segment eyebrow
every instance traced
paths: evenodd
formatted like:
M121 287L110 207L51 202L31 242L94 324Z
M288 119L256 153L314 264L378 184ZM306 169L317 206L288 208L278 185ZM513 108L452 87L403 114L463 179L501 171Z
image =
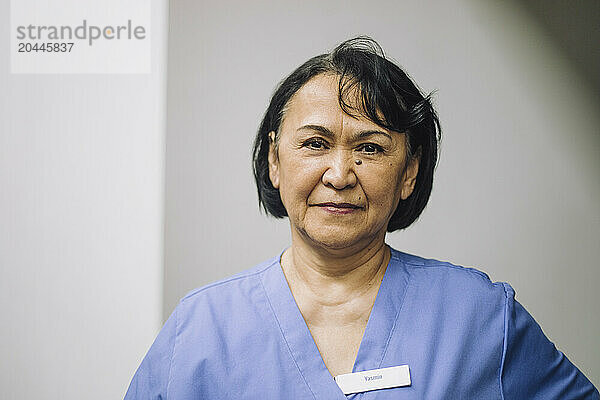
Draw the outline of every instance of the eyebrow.
M364 130L360 131L353 135L353 140L361 139L375 135L383 135L392 141L392 137L387 133L383 131L377 130ZM325 127L319 125L307 124L309 125L304 125L297 129L297 131L304 130L310 130L317 131L326 136L332 138L336 135L332 131Z

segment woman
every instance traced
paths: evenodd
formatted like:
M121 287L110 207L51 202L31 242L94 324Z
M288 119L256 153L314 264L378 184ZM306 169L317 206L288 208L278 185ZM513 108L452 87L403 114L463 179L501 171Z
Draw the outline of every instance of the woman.
M402 70L385 58L377 44L368 38L357 38L340 44L333 52L312 58L285 79L274 94L257 135L254 148L254 171L260 203L270 215L289 218L293 244L283 253L249 271L193 291L182 300L161 331L133 379L125 399L345 399L599 399L597 390L545 337L538 325L516 300L509 284L494 283L478 271L402 253L385 245L385 233L406 227L415 221L427 203L431 190L440 131L437 117L428 98L423 96Z

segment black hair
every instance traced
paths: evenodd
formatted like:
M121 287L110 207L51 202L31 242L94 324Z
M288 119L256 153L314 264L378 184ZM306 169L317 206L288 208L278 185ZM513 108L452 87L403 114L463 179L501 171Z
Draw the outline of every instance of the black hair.
M312 78L320 74L331 73L339 75L339 104L345 113L352 116L363 115L382 128L407 134L408 156L420 156L419 168L413 192L407 199L400 201L387 226L389 232L408 227L417 219L425 207L431 194L434 170L438 156L438 143L441 137L441 130L438 118L430 99L430 95L425 97L404 71L386 57L378 43L366 36L360 36L340 43L332 52L313 57L300 66L279 84L274 93L258 130L253 147L253 170L258 192L259 205L268 213L279 219L288 215L280 197L279 190L273 187L270 179L268 158L270 141L269 135L272 131L278 133L287 104L295 93ZM351 93L357 93L356 103L348 102ZM353 108L350 103L360 105Z

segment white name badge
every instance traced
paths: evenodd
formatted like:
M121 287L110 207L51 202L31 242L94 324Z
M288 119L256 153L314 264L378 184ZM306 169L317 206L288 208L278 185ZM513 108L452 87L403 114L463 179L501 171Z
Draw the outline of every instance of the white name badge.
M410 373L408 364L399 366L371 370L340 375L333 378L344 394L349 394L396 387L409 386L411 385Z

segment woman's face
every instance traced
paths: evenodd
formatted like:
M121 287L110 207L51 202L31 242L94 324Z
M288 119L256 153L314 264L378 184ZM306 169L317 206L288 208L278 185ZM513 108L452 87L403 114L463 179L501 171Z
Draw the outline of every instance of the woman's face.
M317 246L332 249L359 248L379 239L384 240L387 224L401 199L406 199L412 192L418 170L418 158L406 161L406 143L404 134L384 129L364 117L354 118L343 112L338 103L338 87L339 77L331 74L321 74L311 79L292 97L282 122L277 146L272 143L269 156L270 176L273 186L279 189L282 201L287 211L292 229L292 235Z

